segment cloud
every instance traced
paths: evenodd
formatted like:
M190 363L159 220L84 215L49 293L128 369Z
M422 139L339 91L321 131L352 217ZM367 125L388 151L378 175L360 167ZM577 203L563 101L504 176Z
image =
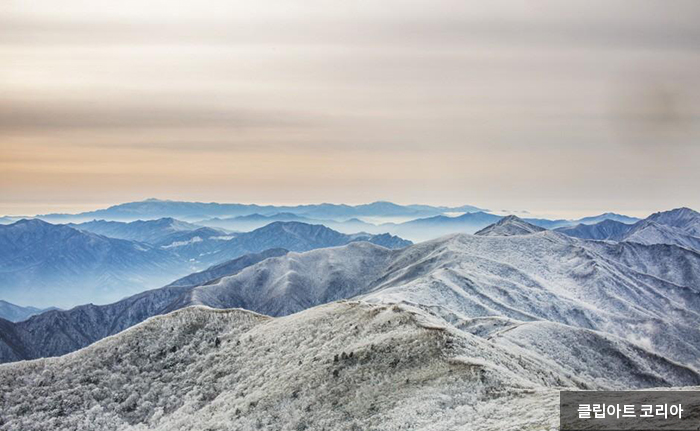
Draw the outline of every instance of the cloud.
M98 196L166 195L176 198L184 190L207 201L230 193L262 201L297 200L368 201L380 198L448 204L472 203L491 208L526 208L539 212L572 207L595 210L658 209L671 205L700 206L694 185L700 181L700 54L700 3L694 0L637 0L498 0L486 2L455 0L338 1L334 0L162 1L36 0L31 3L11 1L0 13L0 155L2 187L14 190L0 200L53 198L69 183L72 195L91 202Z
M214 103L195 103L191 100L178 101L158 100L101 101L85 100L81 101L69 100L42 100L28 101L2 99L0 103L0 135L5 133L70 130L129 129L135 130L153 128L161 130L165 129L194 128L259 129L270 128L279 129L309 126L311 119L298 113L275 111L261 111L230 106L221 106Z

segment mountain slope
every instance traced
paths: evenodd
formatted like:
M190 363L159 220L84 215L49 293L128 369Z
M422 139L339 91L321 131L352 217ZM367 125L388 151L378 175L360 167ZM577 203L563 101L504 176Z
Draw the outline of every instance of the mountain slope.
M645 219L635 224L622 238L623 241L634 242L645 244L670 244L677 245L696 250L700 250L700 238L687 234L681 229L655 222L649 219Z
M398 224L384 224L379 227L385 228L390 232L401 237L410 239L414 241L423 241L454 233L473 233L496 222L503 217L483 212L474 212L455 217L450 217L442 215L426 218L422 218Z
M156 244L171 235L178 233L196 230L199 226L184 222L171 218L163 218L155 220L139 220L128 223L112 221L98 220L77 224L69 225L80 230L94 233L113 238L143 242L151 244Z
M629 225L610 220L590 225L580 225L573 227L558 228L557 231L570 236L589 239L635 242L645 244L667 244L676 245L700 251L700 214L688 208L680 208L672 210L653 214L645 219Z
M3 426L6 430L74 429L88 423L91 429L218 429L224 424L235 424L237 429L369 429L461 429L477 424L479 429L503 430L506 423L514 429L548 429L556 426L556 416L541 407L553 405L549 395L557 388L614 388L627 374L610 373L603 380L577 376L565 366L552 367L550 363L520 347L491 342L479 336L458 329L415 307L373 305L361 302L346 302L322 306L276 320L242 310L216 310L192 307L152 319L125 332L68 356L0 366L1 406ZM642 365L664 371L671 381L686 385L698 384L700 377L693 371L657 358ZM614 365L629 371L639 363L626 358L625 345L610 352L609 358L619 355Z
M250 231L259 228L276 221L293 221L318 224L322 224L315 220L292 213L281 213L266 215L256 213L248 215L225 218L215 218L203 220L199 223L206 226L229 229L235 231Z
M393 248L404 247L412 243L392 235L343 234L326 227L295 222L277 222L248 233L228 235L211 228L177 231L162 237L163 229L156 227L157 235L149 237L156 243L152 244L111 238L61 225L53 225L34 218L0 227L0 294L3 299L18 302L30 302L39 306L55 305L65 307L90 301L101 303L114 301L147 289L162 286L179 277L251 253L259 253L272 248L282 248L294 251L305 251L317 248L341 245L356 241L367 241ZM127 227L131 234L136 234L132 227L137 226L140 232L153 233L154 224L149 222L118 224L120 230ZM161 220L153 223L166 226L165 231L173 231L171 220Z
M202 227L170 218L143 221L139 220L128 223L120 222L99 220L78 224L69 225L77 229L102 235L113 238L144 242L171 253L186 262L190 262L193 269L201 268L212 263L207 257L220 250L224 241L229 240L234 236L222 230L209 227Z
M271 257L281 257L290 251L280 248L272 248L259 253L250 253L223 263L215 265L205 270L188 275L169 284L168 286L197 286L225 276L229 276L237 273L241 270L256 263Z
M24 307L13 304L3 300L0 300L0 318L14 322L18 322L26 319L34 315L53 309L54 308L41 309L34 307Z
M647 349L675 361L697 366L700 355L700 270L700 255L689 250L672 246L606 243L582 241L549 231L517 236L481 236L455 235L397 250L391 250L364 242L354 242L346 246L322 249L270 258L245 268L235 274L181 290L148 309L152 313L162 313L193 305L204 305L220 308L240 307L275 316L291 314L321 304L340 299L354 297L375 302L422 304L442 308L452 313L473 318L498 316L525 322L544 320L610 334L641 345ZM58 324L52 321L42 323L35 317L18 326L38 325L26 334L49 332ZM43 341L27 336L25 349L40 357ZM79 327L81 320L62 314L67 319Z
M583 224L585 225L594 224L606 221L613 221L626 224L632 224L641 220L638 218L610 212L607 212L596 216L585 217L577 220L576 219L574 224Z
M524 321L545 320L608 333L640 343L657 352L675 360L697 365L700 352L700 283L692 268L700 268L700 254L672 246L673 260L655 256L661 246L624 245L624 252L603 248L605 244L589 243L546 231L522 236L478 236L456 235L392 251L366 244L358 244L274 258L248 268L233 276L196 288L179 298L173 309L193 305L207 305L219 308L240 307L271 315L286 315L322 303L352 296L378 302L405 302L438 306L469 317L501 316ZM636 262L630 256L635 248L641 248Z
M297 222L275 222L250 232L237 234L232 240L224 242L219 250L206 258L212 262L220 262L249 253L258 253L271 248L282 248L287 250L300 252L325 247L330 247L342 245L357 241L366 241L380 244L387 247L398 248L409 246L411 242L389 235L354 234L350 235L341 233L321 225L313 225Z
M575 226L570 226L558 228L555 230L569 236L585 239L602 240L622 240L626 234L632 227L632 225L613 220L607 220L592 224L579 224Z
M679 229L691 236L700 237L700 213L697 212L689 208L684 207L668 211L654 213L647 218L648 220L672 227Z
M475 233L475 235L484 236L500 236L525 235L543 231L546 229L529 223L513 215L510 215L487 227Z
M376 225L354 218L340 221L327 219L316 219L298 215L291 213L281 213L265 215L255 213L250 215L227 218L215 218L198 221L197 223L206 226L218 228L223 228L234 231L245 232L260 228L276 221L295 221L309 224L322 225L335 230L345 233L367 232L372 233L382 233L387 231Z
M175 277L189 273L193 269L169 253L143 243L109 238L60 225L54 225L38 220L23 220L13 224L0 226L0 293L4 299L19 302L30 302L38 306L67 306L85 301L87 297L96 301L114 300L147 288L161 285Z
M454 217L450 217L442 215L438 216L413 220L399 224L387 223L378 226L386 231L414 241L423 241L437 238L445 235L457 233L465 233L472 234L493 224L504 218L515 217L514 215L504 217L486 212L473 212ZM633 220L633 218L612 213L606 213L597 216L576 220L553 220L538 218L529 218L519 219L524 223L546 229L555 229L583 223L591 223L597 220Z
M86 304L67 310L57 310L46 312L15 324L5 321L4 330L0 330L0 363L10 361L60 355L77 350L108 336L112 335L154 316L168 311L174 303L196 285L205 284L226 275L233 275L245 268L271 257L285 254L287 250L271 249L262 253L246 255L198 273L191 274L164 287L143 292L111 304L101 305Z

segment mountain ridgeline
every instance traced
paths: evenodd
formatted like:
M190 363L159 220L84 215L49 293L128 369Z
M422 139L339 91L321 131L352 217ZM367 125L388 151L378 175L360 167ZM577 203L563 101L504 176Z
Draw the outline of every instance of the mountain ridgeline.
M37 306L56 306L67 307L86 302L110 302L147 289L162 286L175 279L249 253L259 253L271 248L281 248L292 251L305 251L321 247L337 246L356 241L368 241L387 247L406 247L411 242L388 234L343 234L323 226L292 222L275 222L250 232L234 234L184 223L171 219L127 223L115 222L91 222L84 225L54 225L38 219L31 219L0 226L0 295L9 302L30 303ZM144 236L148 241L136 241L126 238L138 238ZM93 231L120 236L115 239Z
M0 357L3 362L61 354L90 345L72 355L0 366L2 420L8 430L38 430L48 422L60 429L76 428L84 422L102 430L133 426L159 430L215 428L221 423L235 423L243 429L291 427L316 430L349 418L358 427L384 429L388 426L453 429L455 424L477 420L488 429L502 429L505 424L534 429L557 427L552 418L559 389L630 389L700 385L700 253L677 245L584 240L544 229L510 216L474 235L456 234L394 250L363 241L302 252L277 250L247 255L170 284L106 306L88 305L65 311L50 311L14 324L0 319ZM406 408L423 412L417 416L407 415Z
M595 242L576 239L537 227L514 217L503 219L477 236L458 234L400 249L393 250L366 242L351 242L344 246L318 249L302 253L273 250L258 255L249 255L170 284L106 306L85 306L66 311L48 312L13 325L6 344L4 361L61 354L77 349L155 315L195 305L203 305L215 308L242 308L273 316L292 314L320 304L350 298L373 302L419 304L451 322L469 317L482 319L500 317L519 322L550 321L564 326L555 328L583 328L633 342L642 340L647 349L677 362L695 365L700 354L700 332L694 322L700 323L696 310L700 305L700 254L678 246ZM640 325L631 339L628 329L630 324ZM669 317L668 308L674 308L673 318ZM33 334L43 334L46 338L36 339Z
M258 214L265 216L281 213L286 213L313 219L346 219L356 217L423 217L437 215L449 212L464 212L479 211L480 208L468 205L453 207L421 205L400 205L389 202L381 201L360 205L332 204L328 203L308 205L284 206L226 203L215 203L189 202L152 199L121 204L104 209L76 214L45 214L37 217L47 220L59 222L74 221L88 221L96 219L102 219L118 221L129 221L155 219L170 217L187 221L193 221L211 218L226 218Z
M58 429L75 429L88 422L95 429L204 429L234 423L241 429L295 429L318 430L349 421L348 429L457 429L476 420L485 429L555 429L558 389L602 390L700 386L700 255L689 238L696 238L697 213L680 208L628 224L612 219L550 231L537 220L498 216L474 235L455 233L413 245L392 235L347 234L297 221L276 221L249 233L219 231L211 238L187 234L203 228L196 225L173 231L168 221L158 223L168 231L150 238L151 243L112 238L182 257L175 250L207 244L226 244L205 253L234 257L160 287L105 305L84 305L68 310L51 310L15 323L0 318L0 363L45 358L0 366L0 421L5 430L37 430L49 424ZM108 237L61 226L103 240ZM127 226L108 225L127 236Z
M558 228L557 231L575 237L588 239L633 242L645 244L670 244L700 251L700 213L687 208L680 208L668 211L655 213L644 219L629 225L613 220L607 220L591 225L580 224L576 226Z

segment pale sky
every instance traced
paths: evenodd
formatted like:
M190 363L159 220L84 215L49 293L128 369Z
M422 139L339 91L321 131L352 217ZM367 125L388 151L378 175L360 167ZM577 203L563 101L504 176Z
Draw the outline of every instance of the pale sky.
M571 0L567 1L363 0L150 1L5 0L0 7L0 214L27 214L94 209L109 204L146 198L254 203L370 202L375 200L450 205L471 204L495 210L506 209L565 216L585 215L610 210L636 215L681 206L700 207L700 2L693 0Z

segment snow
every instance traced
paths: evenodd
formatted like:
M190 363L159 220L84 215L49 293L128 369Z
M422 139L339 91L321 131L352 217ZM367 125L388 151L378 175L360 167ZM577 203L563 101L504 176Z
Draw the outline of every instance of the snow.
M7 337L0 347L20 350L33 333L42 333L49 327L101 328L107 324L123 332L90 333L101 341L65 356L0 365L0 430L68 429L143 430L328 430L487 430L556 429L559 389L634 389L664 387L697 387L700 377L700 253L678 245L582 240L542 229L511 216L477 235L456 234L395 250L365 242L301 252L276 251L268 257L252 257L187 277L180 283L134 297L114 308L89 308L78 314L52 311L20 325L0 327ZM272 226L264 238L284 233L292 244L348 240L320 228L292 224ZM690 230L689 214L672 218ZM108 313L114 320L98 320Z
M410 305L380 305L357 301L340 301L276 319L239 309L217 310L206 307L191 307L153 318L87 348L65 356L0 366L0 430L88 429L115 430L275 429L286 430L306 429L451 430L549 429L557 426L558 390L565 388L616 388L631 375L604 371L612 355L586 348L593 356L585 371L599 370L596 376L570 368L566 360L542 357L522 343L539 343L560 337L559 325L544 323L514 324L514 330L501 332L494 341L447 324L440 316ZM655 358L626 356L633 347L617 340L619 360L611 365L625 371L631 357L644 367L672 367L662 371L684 385L700 383L700 377L685 368ZM564 349L539 346L542 351L568 353L573 346ZM542 337L542 325L549 333Z
M415 317L416 310L351 302L326 305L284 318L272 319L241 310L220 311L196 306L150 320L81 351L62 357L0 366L2 430L89 429L171 430L220 429L250 430L254 429L307 430L398 429L441 430L458 426L482 429L502 429L503 421L513 426L552 426L552 413L542 409L540 398L561 384L573 385L572 380L554 374L534 361L521 361L514 355L475 336L457 331L424 328ZM522 409L524 404L538 404L542 413L518 418L508 417L501 404L504 399L513 401L513 410ZM491 421L493 428L482 428L481 419ZM520 375L537 376L528 380Z
M475 235L488 236L500 236L521 235L525 235L543 231L546 229L529 223L513 215L510 215L487 227L475 233Z

